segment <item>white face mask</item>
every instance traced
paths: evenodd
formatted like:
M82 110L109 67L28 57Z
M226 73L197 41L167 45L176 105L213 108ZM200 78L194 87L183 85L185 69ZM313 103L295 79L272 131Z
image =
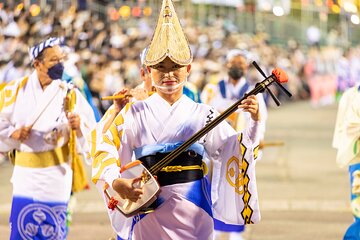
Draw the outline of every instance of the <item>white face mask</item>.
M167 86L161 86L156 84L152 78L153 86L163 93L168 94L172 94L179 90L186 82L187 81L187 77L186 76L185 80L175 85Z

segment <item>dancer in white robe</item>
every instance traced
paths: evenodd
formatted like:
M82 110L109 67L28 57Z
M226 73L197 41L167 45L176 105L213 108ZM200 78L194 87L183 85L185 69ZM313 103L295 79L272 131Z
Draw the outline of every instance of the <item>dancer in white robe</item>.
M154 211L127 218L115 209L110 211L111 224L122 239L212 239L214 230L213 217L230 224L247 224L256 223L260 220L260 216L256 185L254 150L259 144L257 134L260 117L258 103L255 96L250 96L238 106L251 114L251 120L248 128L242 132L237 132L226 122L221 123L190 147L170 164L179 166L183 171L177 172L167 172L163 168L157 176L162 190L154 205ZM147 65L157 92L145 100L128 104L116 117L109 129L103 136L102 142L96 146L93 163L92 179L99 189L111 188L124 198L136 202L147 189L133 187L133 183L139 180L123 178L119 171L120 167L132 162L132 154L145 163L148 159L158 161L165 155L175 149L214 119L219 114L209 105L195 103L183 94L183 87L190 72L192 56L171 1L164 0L156 30L145 59ZM201 160L205 153L212 158L211 189L205 177L207 170ZM107 198L103 195L106 202Z
M254 88L254 83L250 82L247 78L249 70L249 54L247 51L236 49L231 49L226 57L226 68L228 71L228 76L216 83L217 84L211 83L206 84L201 94L201 101L214 107L217 111L222 112L242 97L248 92ZM227 119L230 124L238 131L244 130L250 119L250 115L248 113L238 110ZM257 97L261 114L261 119L259 131L260 137L260 141L264 140L266 126L267 112L267 107L263 96L260 92Z
M238 49L231 49L226 56L226 68L228 71L228 76L216 83L208 83L204 88L201 94L201 101L212 106L218 111L223 112L230 106L243 97L248 92L254 88L253 84L247 78L249 70L249 53L246 51ZM218 220L215 220L216 239L242 240L241 233L245 230L245 226L232 225L228 225ZM247 127L251 120L250 114L239 109L228 117L227 120L237 131L241 131ZM256 96L258 101L261 115L261 120L259 123L259 137L260 141L259 148L262 148L264 141L267 115L267 108L262 94L260 93ZM262 151L258 150L256 158L257 160L261 159Z
M65 99L69 90L72 86L60 80L62 69L62 52L60 46L60 40L56 38L51 38L30 49L30 53L35 70L31 75L11 82L0 92L0 152L15 151L13 174L11 180L13 187L13 199L10 219L11 233L10 239L66 239L67 232L66 221L66 213L71 191L73 174L69 159L69 149L68 145L70 129L76 130L77 140L77 151L80 155L88 152L88 145L85 137L95 125L95 118L90 106L80 92L75 89L76 97L76 103L74 112L68 114L64 111Z
M352 239L356 240L360 239L360 139L360 107L359 103L360 99L360 87L359 85L346 90L342 96L339 103L337 116L332 146L337 149L336 161L339 167L348 167L350 179L350 187L351 209L354 217L354 221L347 230L343 239Z

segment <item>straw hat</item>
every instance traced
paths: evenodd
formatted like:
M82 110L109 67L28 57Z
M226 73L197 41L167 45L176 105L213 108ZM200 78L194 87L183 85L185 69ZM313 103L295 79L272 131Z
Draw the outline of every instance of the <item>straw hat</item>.
M153 66L163 61L167 56L175 63L182 65L187 65L191 63L193 58L188 42L174 8L173 4L171 0L163 0L161 9L156 28L147 52L144 63L147 66Z

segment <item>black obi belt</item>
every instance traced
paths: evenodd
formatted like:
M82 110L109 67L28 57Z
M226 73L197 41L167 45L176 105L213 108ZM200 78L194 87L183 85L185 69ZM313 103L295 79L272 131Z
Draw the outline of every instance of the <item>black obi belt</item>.
M192 150L187 150L179 155L179 156L170 162L168 166L164 167L158 172L157 177L160 186L172 185L173 184L190 182L193 181L198 180L204 177L204 164L206 164L202 162L202 155L198 154ZM154 165L170 153L155 153L157 154L145 156L140 158L139 159L146 168L150 170Z

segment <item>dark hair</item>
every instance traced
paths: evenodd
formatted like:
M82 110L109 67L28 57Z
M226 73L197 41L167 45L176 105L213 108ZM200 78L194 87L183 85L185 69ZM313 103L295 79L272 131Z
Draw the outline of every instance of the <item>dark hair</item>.
M39 54L35 59L41 61L43 61L45 56L44 55L44 51L45 49L40 53Z
M44 55L44 51L45 49L40 53L39 54L31 63L31 66L34 67L34 61L37 60L41 62L43 62L45 56Z

